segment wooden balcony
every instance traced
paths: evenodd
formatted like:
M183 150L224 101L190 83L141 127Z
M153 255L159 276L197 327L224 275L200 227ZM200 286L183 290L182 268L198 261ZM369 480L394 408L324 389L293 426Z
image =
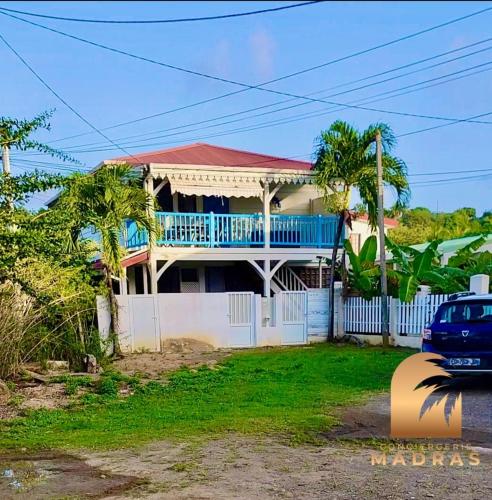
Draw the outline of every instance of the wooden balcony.
M171 246L223 248L238 247L265 247L265 220L263 214L230 214L155 212L158 229L156 241L157 246ZM325 248L333 247L337 223L336 217L319 215L308 216L302 215L270 215L270 247ZM128 221L126 230L125 243L126 249L135 249L145 247L148 243L148 234L144 231L139 231L134 221Z

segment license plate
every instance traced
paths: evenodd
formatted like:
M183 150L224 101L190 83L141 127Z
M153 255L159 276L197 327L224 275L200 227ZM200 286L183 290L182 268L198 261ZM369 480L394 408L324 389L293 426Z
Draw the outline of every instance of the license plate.
M449 358L446 364L451 367L456 367L460 366L467 367L475 367L480 366L480 358Z

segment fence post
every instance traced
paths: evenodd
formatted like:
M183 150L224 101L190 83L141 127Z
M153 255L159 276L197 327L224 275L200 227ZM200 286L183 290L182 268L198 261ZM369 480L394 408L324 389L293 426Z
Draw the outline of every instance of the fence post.
M213 212L210 212L209 216L210 220L209 228L210 234L210 247L214 247L215 245L215 217Z
M320 248L322 247L322 215L320 214L318 214L317 221L317 247Z
M397 298L389 297L389 319L390 323L389 325L390 337L392 337L395 343L397 337L399 333L399 299Z
M335 317L336 319L335 324L335 328L334 337L341 337L345 334L344 321L344 309L345 305L343 299L342 288L335 288L335 298L334 302L335 310Z

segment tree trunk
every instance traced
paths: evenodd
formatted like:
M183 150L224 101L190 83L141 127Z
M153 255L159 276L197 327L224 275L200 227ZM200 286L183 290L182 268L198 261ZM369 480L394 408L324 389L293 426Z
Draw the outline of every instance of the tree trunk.
M118 308L115 295L113 290L112 283L111 273L106 266L104 269L106 288L107 286L110 315L109 335L112 341L113 345L113 355L120 356L121 354L121 349L120 345L117 331L118 319Z
M336 263L338 251L339 246L345 218L345 214L341 213L338 218L338 222L332 254L331 264L329 278L329 312L328 331L328 335L327 340L330 342L334 340L334 292L335 270Z

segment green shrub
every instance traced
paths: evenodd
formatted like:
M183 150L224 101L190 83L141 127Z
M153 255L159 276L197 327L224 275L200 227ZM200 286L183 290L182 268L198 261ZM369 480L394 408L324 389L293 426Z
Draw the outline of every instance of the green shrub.
M51 383L65 383L65 393L68 395L75 395L80 387L90 387L93 385L93 381L91 377L87 376L79 376L61 375L59 376L51 377L50 380Z
M116 397L118 393L118 384L112 377L105 376L100 379L96 384L96 393L105 396Z

